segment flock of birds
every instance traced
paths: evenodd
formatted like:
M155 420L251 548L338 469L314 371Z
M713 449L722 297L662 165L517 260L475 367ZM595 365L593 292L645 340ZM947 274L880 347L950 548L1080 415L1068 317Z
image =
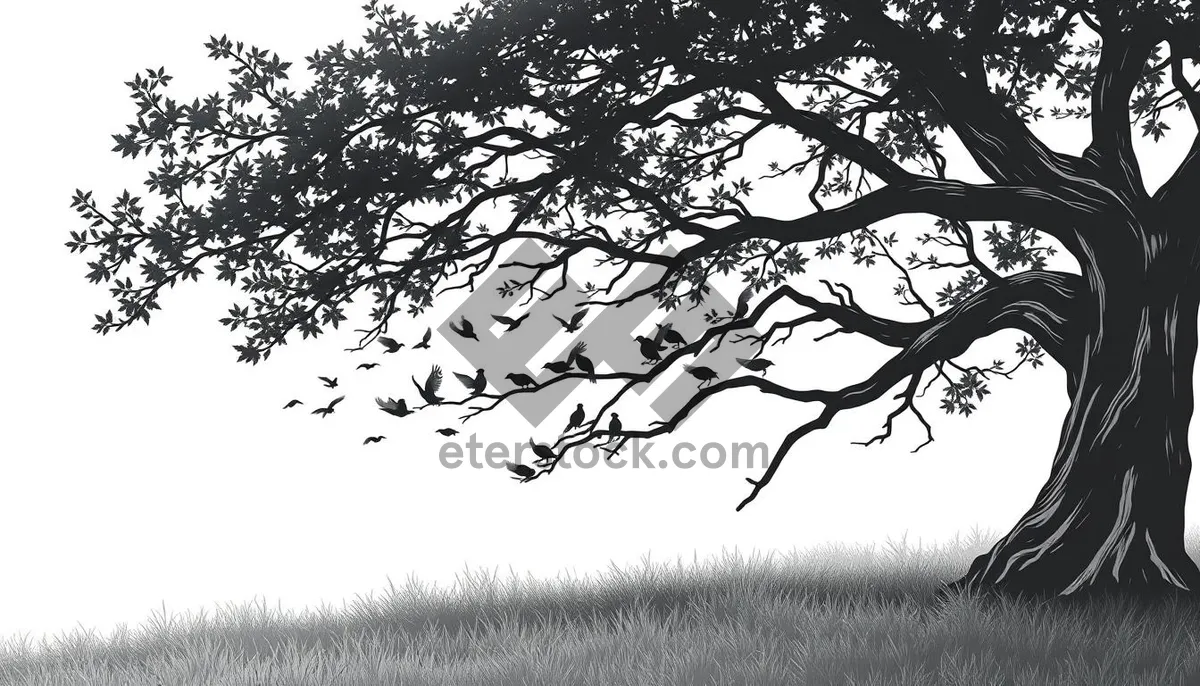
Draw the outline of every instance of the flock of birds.
M411 381L425 405L411 409L404 398L374 398L380 410L397 417L404 417L425 407L440 405L446 400L439 395L443 379L443 370L435 364L422 384L413 376ZM639 335L635 338L645 364L655 364L662 360L661 353L671 346L677 349L687 344L687 340L669 324L658 324L654 338ZM592 384L596 383L595 364L585 355L588 345L580 340L570 350L566 359L545 363L542 368L560 375L577 368ZM469 393L468 399L483 394L489 383L485 369L478 369L472 374L452 373ZM704 388L720 377L711 367L684 364L682 368L700 382L699 388ZM531 437L530 444L537 458L533 464L541 468L559 459L550 446L536 443ZM465 339L479 341L473 324L464 316L448 324L452 332ZM552 315L569 334L579 331L588 311L584 309L576 312L568 319ZM762 358L735 358L739 365L752 372L765 374L773 362ZM582 428L587 416L583 404L578 403L561 435ZM515 388L538 388L538 382L526 373L514 372L504 376ZM516 330L531 314L527 313L515 319L500 315L490 315L496 322L504 326L506 333ZM537 471L527 465L508 462L507 467L519 480L529 480ZM404 343L381 335L377 340L384 349L384 354L394 353L406 347ZM337 405L345 399L345 394L310 412L323 418L333 414ZM622 424L618 414L612 412L607 433L615 438L621 434ZM747 288L730 320L736 320L746 315L749 300ZM428 327L421 340L411 346L412 350L429 348L433 330ZM324 388L338 389L338 377L318 376ZM365 437L363 445L380 443L387 438L384 434ZM358 364L357 370L370 370L381 365L377 361ZM449 437L459 433L455 428L440 428L437 433ZM288 409L304 404L300 399L292 399L282 407Z

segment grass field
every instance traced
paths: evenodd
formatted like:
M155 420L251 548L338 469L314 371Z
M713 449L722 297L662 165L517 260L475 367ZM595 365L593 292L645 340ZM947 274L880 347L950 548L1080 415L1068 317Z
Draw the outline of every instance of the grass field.
M987 537L976 535L931 549L901 542L875 547L831 547L773 555L726 554L717 558L614 568L597 577L539 580L480 573L462 576L452 589L411 583L346 603L344 608L289 612L264 603L186 615L153 615L143 626L105 636L79 631L39 642L11 640L0 646L0 683L7 685L77 684L100 685L281 684L378 686L384 684L522 685L873 684L960 684L967 686L998 684L1147 685L1200 684L1200 606L1176 602L1148 607L1112 600L1077 606L934 596L940 584L962 572L972 556L986 549Z

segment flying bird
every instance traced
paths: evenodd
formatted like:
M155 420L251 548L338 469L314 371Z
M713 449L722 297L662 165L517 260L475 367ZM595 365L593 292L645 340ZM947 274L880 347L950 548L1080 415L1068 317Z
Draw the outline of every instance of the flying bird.
M710 368L705 366L695 366L684 364L683 368L694 377L701 382L700 388L710 383L714 380L718 378L718 374Z
M772 361L762 358L749 359L735 358L738 363L743 367L753 372L761 372L765 378L767 368L774 364Z
M361 363L356 369L370 370L380 365L378 363Z
M572 367L572 363L568 361L554 361L543 365L543 369L547 369L556 374L563 374L569 371Z
M412 381L418 390L423 400L429 405L438 405L444 400L436 394L439 389L442 382L442 371L439 366L434 365L423 387L413 376Z
M385 353L395 353L405 345L389 337L380 337L377 341L386 348Z
M504 377L509 380L515 385L522 388L529 386L536 386L535 382L529 375L522 373L509 373Z
M443 428L435 431L444 436L450 437L458 434L459 432L452 428Z
M562 433L565 434L574 428L580 428L586 417L586 413L582 403L578 403L576 409L569 418L569 423Z
M583 355L587 348L586 343L580 340L572 349L568 357L567 363L575 365L583 372L588 375L590 383L596 383L595 374L595 368L593 363L590 359Z
M510 472L517 475L513 478L517 478L523 482L531 479L536 474L536 470L526 465L509 462L505 462L505 466Z
M427 326L427 330L424 335L422 339L419 343L413 345L413 349L428 349L432 334L432 329Z
M363 441L363 445L378 443L386 439L386 436L381 435L377 436L372 436L368 437Z
M498 315L491 315L494 320L499 323L506 326L505 332L510 332L518 328L523 321L529 316L528 311L527 313L518 318L514 319L506 316Z
M297 405L303 404L302 400L296 399L292 399L281 409L289 409Z
M637 336L635 340L639 343L639 348L642 355L645 359L644 364L650 364L656 362L661 361L660 351L667 349L659 343L644 336Z
M332 378L321 376L317 378L322 381L325 386L331 389L338 387L338 380L336 377Z
M408 408L405 400L401 399L397 400L392 398L384 399L377 397L374 399L381 410L398 417L405 417L413 412Z
M472 339L477 341L479 340L474 332L474 328L470 321L464 316L460 318L460 322L457 327L454 322L450 322L449 327L455 333L464 338Z
M472 396L481 394L486 390L487 384L484 369L477 369L475 377L455 372L454 376L470 391Z
M315 410L310 414L318 414L323 418L324 418L333 413L335 406L343 400L346 396L339 396L330 402L327 406Z
M562 326L565 331L569 333L575 332L579 330L583 319L586 317L587 312L586 308L577 312L571 317L570 321L564 320L556 315L552 315Z
M686 345L687 341L669 324L665 325L660 324L656 325L660 329L659 334L662 341L670 344L677 348Z
M534 462L540 466L555 461L559 458L550 447L546 445L536 443L531 437L529 443L534 453L539 458Z

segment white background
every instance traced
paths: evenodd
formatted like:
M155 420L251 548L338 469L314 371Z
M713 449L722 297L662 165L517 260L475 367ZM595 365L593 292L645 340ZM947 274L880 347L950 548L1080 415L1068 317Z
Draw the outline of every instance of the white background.
M0 453L0 635L139 622L162 603L175 611L261 596L295 607L350 598L412 575L446 584L463 568L496 568L546 576L597 571L609 565L739 549L785 549L831 540L942 539L975 526L1002 532L1028 507L1048 469L1066 401L1061 370L1053 367L993 385L994 395L969 422L938 414L935 391L926 406L939 440L915 456L908 453L923 438L909 417L891 443L868 450L848 443L874 435L891 404L840 416L830 430L802 441L760 499L738 514L733 507L748 493L747 470L575 471L521 486L496 471L441 468L435 428L451 423L453 410L390 423L369 399L380 392L412 397L407 373L422 373L434 359L466 372L466 364L435 338L435 352L364 375L344 353L345 336L295 343L257 367L237 364L230 344L240 341L216 322L234 298L211 281L170 292L155 323L103 338L91 332L92 315L110 307L106 289L86 283L84 261L63 248L69 230L84 226L68 206L72 188L88 188L105 201L127 186L140 194L145 165L110 154L111 139L135 114L123 82L147 67L165 66L176 78L168 92L186 100L215 90L227 79L223 66L207 59L202 43L213 33L276 50L298 64L317 47L360 36L367 26L356 3L213 0L204 4L70 1L11 5L3 23L4 96L0 198L5 260L0 275L3 312ZM676 438L691 441L763 440L773 446L811 411L748 392L707 404ZM854 345L837 343L779 373L796 384L840 368L849 382L868 372L849 366ZM316 374L341 376L349 398L329 420L279 408L288 398L318 396ZM472 423L486 440L523 441L530 430L516 414L500 412ZM1185 146L1159 147L1145 158L1148 177L1160 182ZM400 1L423 19L446 16L455 3ZM1059 149L1078 151L1078 129L1049 138ZM382 445L362 447L360 440L372 432L390 435ZM441 319L419 322L402 337L410 338Z

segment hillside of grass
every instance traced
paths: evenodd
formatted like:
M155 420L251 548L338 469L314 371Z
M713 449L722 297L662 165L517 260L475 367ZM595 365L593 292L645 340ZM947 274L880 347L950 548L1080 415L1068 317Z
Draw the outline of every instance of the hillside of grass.
M333 607L290 612L264 602L181 615L154 614L141 626L104 635L80 630L39 641L10 639L0 645L0 684L27 685L75 684L176 686L210 684L381 686L386 685L561 685L906 684L1000 684L1118 686L1200 683L1200 606L1177 601L1146 606L1110 599L1084 606L936 596L939 586L962 573L970 559L987 548L988 536L976 535L929 548L902 541L880 546L832 546L767 555L732 552L706 560L650 561L584 578L536 579L485 573L463 574L451 588L410 582Z

